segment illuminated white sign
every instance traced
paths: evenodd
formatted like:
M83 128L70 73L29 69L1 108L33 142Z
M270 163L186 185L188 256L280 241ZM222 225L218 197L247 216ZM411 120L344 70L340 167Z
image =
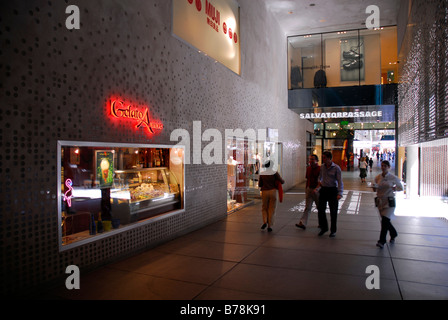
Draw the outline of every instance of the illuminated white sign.
M382 111L356 111L354 112L334 112L312 113L300 113L300 118L303 119L326 119L349 118L363 118L382 117Z
M227 67L235 73L240 74L240 39L239 16L239 4L234 0L173 0L173 33L193 46Z

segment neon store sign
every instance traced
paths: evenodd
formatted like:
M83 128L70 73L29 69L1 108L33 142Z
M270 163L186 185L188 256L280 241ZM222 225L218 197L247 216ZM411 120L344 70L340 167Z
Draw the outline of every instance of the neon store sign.
M151 135L163 129L163 125L162 123L151 120L149 116L149 109L147 108L142 109L128 104L121 100L117 99L110 99L110 112L112 117L117 118L123 120L131 120L137 123L136 126L137 129L142 128L146 128Z
M71 179L67 179L65 183L65 184L68 189L65 193L64 196L64 201L66 201L69 208L70 207L72 206L72 200L73 196L72 194L73 190L72 186L73 184Z

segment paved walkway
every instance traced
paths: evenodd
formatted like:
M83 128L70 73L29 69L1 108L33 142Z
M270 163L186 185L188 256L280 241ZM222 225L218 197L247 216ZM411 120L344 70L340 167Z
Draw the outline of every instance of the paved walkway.
M70 299L132 299L165 300L251 300L340 299L392 299L398 300L421 299L448 299L448 223L446 219L425 217L403 216L397 217L394 224L399 234L394 245L388 243L382 250L375 246L380 230L380 220L373 203L374 195L368 187L361 183L356 172L344 172L345 189L344 196L340 203L337 236L329 239L328 233L318 238L317 217L316 211L310 217L307 230L295 228L304 207L304 192L303 185L288 191L283 202L278 205L275 225L272 232L261 231L261 205L259 201L254 205L232 214L223 220L148 251L83 275L81 289L68 291L64 287L53 291L47 295ZM379 280L373 281L370 273L365 273L369 266L378 266ZM379 289L367 289L366 283L379 283ZM372 175L379 173L377 166Z

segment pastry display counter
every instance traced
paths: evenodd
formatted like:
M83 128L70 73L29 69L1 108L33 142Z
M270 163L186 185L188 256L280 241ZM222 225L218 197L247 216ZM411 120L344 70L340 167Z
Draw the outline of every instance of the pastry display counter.
M173 210L179 208L180 202L179 184L174 174L167 168L150 168L127 170L118 170L115 172L116 176L115 182L116 186L120 187L111 192L113 210L116 216L122 218L119 220L133 222L153 216L165 211Z
M58 157L59 171L58 184L60 188L58 205L60 229L60 250L73 247L151 222L155 218L168 213L177 213L184 209L184 151L182 147L101 143L60 141Z

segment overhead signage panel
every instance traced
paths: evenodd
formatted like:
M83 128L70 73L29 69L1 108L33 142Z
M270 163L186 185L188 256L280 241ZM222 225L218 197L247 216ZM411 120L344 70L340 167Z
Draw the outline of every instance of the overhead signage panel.
M224 65L235 73L240 74L241 70L240 47L239 6L235 0L173 0L173 31L174 35L180 38L217 61Z
M322 112L304 113L300 113L300 118L303 119L322 119L353 118L371 118L382 117L382 111L356 111L354 112Z
M306 120L310 119L324 121L336 120L338 122L344 119L349 119L353 122L370 122L374 121L387 122L391 122L395 121L395 105L381 105L379 106L368 106L348 107L314 108L302 109L304 112L298 112L300 118Z

